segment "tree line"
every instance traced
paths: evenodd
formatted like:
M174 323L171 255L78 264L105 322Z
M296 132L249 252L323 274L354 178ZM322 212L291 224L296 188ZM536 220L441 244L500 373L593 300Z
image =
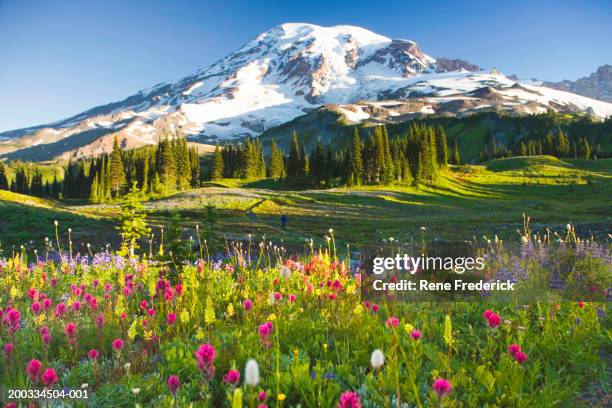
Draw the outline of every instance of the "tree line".
M390 139L386 126L376 126L362 139L358 128L354 129L352 143L346 147L338 147L331 144L325 146L319 139L313 144L309 153L298 135L294 130L291 145L288 155L278 147L276 141L272 141L267 161L261 143L258 139L247 139L242 145L227 144L216 147L211 164L210 180L218 180L225 178L262 178L267 177L277 180L282 179L290 185L306 187L330 186L334 181L350 186L365 184L389 184L396 181L431 182L435 180L440 169L445 168L449 162L460 164L460 155L458 146L449 149L445 132L441 126L430 126L413 124L407 134Z
M519 146L514 151L503 143L497 142L495 137L490 135L486 138L484 147L480 154L480 161L482 162L494 159L518 156L525 156L548 155L560 158L570 158L592 160L604 157L603 150L599 143L592 147L587 138L583 137L570 141L567 135L560 128L554 133L549 131L543 139L521 140Z
M157 145L128 150L122 148L117 138L114 139L112 152L87 159L70 160L65 168L63 180L58 180L57 175L51 180L43 181L42 171L20 164L16 167L14 180L10 183L5 164L0 163L0 189L10 190L19 193L42 197L87 199L95 203L105 202L123 196L134 184L145 193L161 195L199 186L201 181L200 158L196 147L189 148L186 139L179 134L164 134Z

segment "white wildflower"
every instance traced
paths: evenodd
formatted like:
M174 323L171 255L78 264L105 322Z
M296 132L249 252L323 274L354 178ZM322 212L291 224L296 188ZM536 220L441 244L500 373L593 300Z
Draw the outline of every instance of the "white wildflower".
M250 386L255 387L257 386L260 380L259 375L259 367L257 362L253 359L249 359L245 366L245 383Z
M385 358L383 353L380 349L376 349L372 352L370 362L373 368L375 369L379 369L383 366L385 362Z

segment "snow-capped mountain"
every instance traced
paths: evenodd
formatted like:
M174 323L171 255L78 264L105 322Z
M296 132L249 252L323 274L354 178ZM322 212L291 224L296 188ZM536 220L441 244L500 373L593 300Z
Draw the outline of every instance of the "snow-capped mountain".
M0 138L18 139L0 146L0 154L15 151L9 156L43 160L62 155L85 155L98 154L111 148L111 140L116 134L127 148L156 142L162 129L175 130L180 127L183 133L202 141L235 138L259 134L267 129L309 112L324 104L348 105L363 101L406 100L420 102L403 106L419 106L413 114L430 114L438 112L460 115L489 107L524 113L536 113L552 109L568 112L583 112L602 117L612 115L612 104L594 100L565 92L514 81L496 71L467 71L479 68L462 60L436 59L426 54L412 41L391 39L356 26L319 27L314 24L282 24L259 35L234 52L210 66L171 84L160 84L137 93L119 102L97 107L67 119L50 124L2 133Z

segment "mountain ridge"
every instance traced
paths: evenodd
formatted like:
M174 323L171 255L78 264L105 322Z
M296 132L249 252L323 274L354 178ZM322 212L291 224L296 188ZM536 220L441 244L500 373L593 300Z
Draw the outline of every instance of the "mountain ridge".
M543 85L552 88L570 92L596 99L608 102L612 102L612 65L608 64L597 67L596 71L587 76L579 78L574 81L568 80L564 80L557 82L553 82L543 81Z
M120 101L98 106L64 120L43 125L0 133L0 138L10 139L0 143L0 158L28 158L47 159L90 156L110 151L115 135L128 148L157 143L161 131L179 131L194 140L208 143L257 135L327 104L351 105L363 101L377 102L388 100L404 101L404 107L415 106L415 111L402 110L399 115L406 118L437 113L462 116L484 109L497 109L520 114L540 113L551 109L561 112L587 114L602 118L612 114L612 105L568 93L510 79L497 71L486 72L463 60L430 57L413 41L388 38L360 27L346 25L326 27L302 23L285 23L258 35L240 48L209 66L184 77L173 83L161 83L138 92Z

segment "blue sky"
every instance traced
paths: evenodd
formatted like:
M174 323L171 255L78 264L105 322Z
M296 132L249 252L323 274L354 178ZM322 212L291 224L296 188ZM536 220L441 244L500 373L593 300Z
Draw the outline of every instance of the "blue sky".
M591 73L597 66L612 62L612 3L608 1L381 1L230 1L139 1L135 0L75 1L0 0L0 131L55 121L95 106L117 100L160 82L174 81L212 63L240 46L259 33L284 22L305 22L323 25L349 24L361 26L389 37L410 39L418 42L425 52L435 57L460 57L484 67L496 66L504 73L551 80L574 79Z

